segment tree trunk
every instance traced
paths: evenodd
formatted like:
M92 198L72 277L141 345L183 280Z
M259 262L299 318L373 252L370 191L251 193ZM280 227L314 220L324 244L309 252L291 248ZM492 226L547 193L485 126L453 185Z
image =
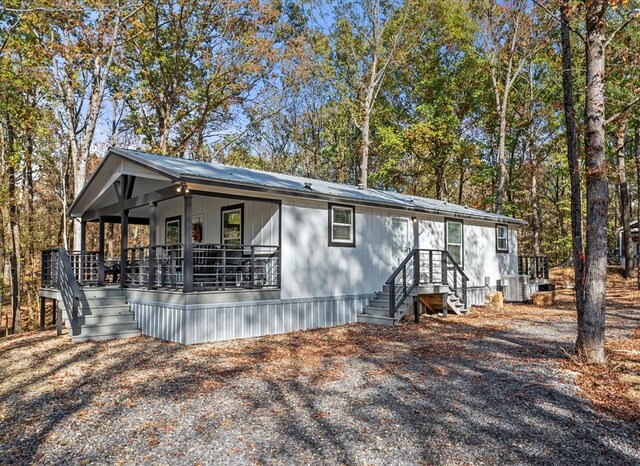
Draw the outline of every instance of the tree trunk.
M497 157L498 172L498 176L496 192L495 212L498 214L503 214L503 205L504 191L507 173L506 160L505 153L506 147L507 103L507 92L506 89L502 99L502 105L498 108L499 114L499 141Z
M636 246L638 265L637 277L638 281L638 289L640 289L640 123L636 123L635 127L634 142L634 146L636 169L636 174L638 191L637 206L636 231Z
M435 176L435 196L437 200L443 200L444 195L445 175L444 163L436 165L434 174Z
M585 291L585 257L583 247L582 212L582 194L577 132L573 99L572 56L570 34L568 23L569 19L566 11L570 0L564 0L561 10L562 20L561 34L562 50L564 107L567 141L567 156L570 175L571 201L572 249L573 255L576 304L578 327L578 337L576 343L576 352L581 345L581 330L583 326Z
M537 167L534 162L532 169L531 182L532 210L533 245L534 255L539 256L541 255L540 234L541 227L540 226L540 207L538 190L537 179Z
M19 223L18 217L19 213L18 198L16 192L16 177L14 145L15 137L13 125L8 115L6 116L7 146L7 162L9 213L8 211L9 227L9 236L11 244L9 257L11 288L11 298L12 320L11 333L16 333L20 331L21 317L20 312L21 308L20 263L20 246Z
M360 183L364 189L368 187L368 163L370 143L370 120L374 102L376 90L376 78L378 71L378 56L374 53L369 81L366 91L366 95L363 108L361 131L360 162Z
M622 118L618 122L618 129L616 133L616 147L620 202L620 216L622 227L622 247L624 254L625 260L624 277L628 278L632 277L634 268L633 259L633 246L631 234L630 203L628 187L626 175L626 168L624 148L625 144L626 120Z
M585 139L586 195L587 219L586 233L585 296L583 317L578 327L577 351L579 356L589 363L605 363L604 346L605 334L607 260L607 226L609 199L608 194L608 181L605 166L605 91L604 84L605 62L605 29L607 4L607 0L592 0L586 3L586 64L585 117L586 135Z
M582 216L582 194L580 168L573 92L572 63L572 54L568 18L566 10L569 5L569 0L563 0L561 11L562 20L561 35L563 71L563 90L567 145L567 156L570 175L571 206L572 244L578 327L581 325L584 309L584 262Z
M370 141L370 110L365 108L361 132L362 141L361 139L360 156L360 183L364 189L368 186L368 164Z

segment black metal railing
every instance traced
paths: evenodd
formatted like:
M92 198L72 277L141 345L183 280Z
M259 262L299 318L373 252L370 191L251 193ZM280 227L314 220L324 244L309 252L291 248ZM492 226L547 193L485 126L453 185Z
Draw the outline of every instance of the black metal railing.
M121 270L120 258L102 258L98 252L83 252L75 251L67 253L71 270L79 286L101 286L107 283L121 283L121 274L125 274L125 284L130 287L144 287L166 289L183 289L186 270L184 258L184 247L181 243L148 247L134 247L126 249L125 269ZM242 288L280 288L281 272L281 251L280 246L212 244L194 244L192 248L193 262L191 273L194 291L215 289L220 290ZM60 288L60 249L42 250L41 267L41 286L45 288Z
M545 256L518 256L518 275L526 275L534 279L549 279L549 267L548 258Z
M276 246L254 245L197 244L193 246L194 263L193 267L194 289L203 288L219 288L224 289L233 287L248 288L278 288L280 277L280 248Z
M280 250L279 246L212 244L193 244L193 265L192 274L194 291L215 289L220 290L235 288L280 288ZM131 287L142 286L157 288L177 289L183 287L185 276L184 249L182 243L149 247L134 247L126 250L126 284Z
M79 309L79 301L81 294L79 277L84 277L87 284L92 283L94 279L95 265L93 253L70 254L63 248L43 250L41 254L41 287L58 289L70 327L71 334L76 336L79 332L78 317ZM62 329L60 320L56 323L59 335Z
M385 284L389 286L389 316L394 317L399 307L416 287L423 284L439 284L448 285L454 294L460 298L466 309L468 278L461 267L453 258L448 251L423 249L413 249L391 275Z

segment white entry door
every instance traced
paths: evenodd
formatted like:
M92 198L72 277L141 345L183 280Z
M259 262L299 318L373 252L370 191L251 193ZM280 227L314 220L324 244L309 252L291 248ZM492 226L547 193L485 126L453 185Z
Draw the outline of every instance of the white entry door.
M409 219L393 217L391 225L392 229L391 264L394 269L401 263L410 251L411 249L409 234Z

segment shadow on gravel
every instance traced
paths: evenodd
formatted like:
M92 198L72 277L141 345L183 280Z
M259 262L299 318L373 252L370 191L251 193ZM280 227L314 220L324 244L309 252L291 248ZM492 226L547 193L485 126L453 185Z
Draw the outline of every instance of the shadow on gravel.
M558 331L530 331L526 323L510 329L466 324L464 319L427 321L391 328L357 325L228 343L186 347L144 337L100 343L73 344L48 332L1 343L4 380L0 381L0 458L12 458L16 464L94 461L111 463L120 459L121 444L106 429L125 432L135 455L130 462L140 462L148 455L155 455L153 462L192 464L204 456L221 463L345 463L349 464L484 463L628 464L640 462L638 434L633 426L615 422L595 413L552 368L563 359L561 347L569 351L572 341L563 341ZM161 410L174 408L179 415L162 430ZM216 453L220 446L236 445L236 457ZM181 442L178 458L170 446L176 439ZM64 443L56 446L50 435L57 433Z

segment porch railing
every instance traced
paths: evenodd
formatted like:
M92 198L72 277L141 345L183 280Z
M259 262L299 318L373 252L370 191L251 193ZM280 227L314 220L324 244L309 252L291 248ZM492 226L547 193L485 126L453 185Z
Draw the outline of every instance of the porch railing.
M280 288L280 250L279 246L212 244L193 244L193 291L209 289L252 288ZM150 247L134 247L126 250L127 259L126 284L131 287L144 286L155 288L177 289L183 287L185 270L183 244L173 244Z
M69 269L80 286L86 286L97 285L99 280L99 271L100 257L98 252L92 251L67 251L60 248L56 249L43 250L41 253L41 283L42 287L58 288L60 284L61 251L65 251L66 259L69 263Z
M102 261L99 252L89 251L74 251L66 252L69 263L69 268L79 286L93 286L105 283L120 283L120 275L124 272L126 285L132 287L145 287L167 289L181 289L184 284L184 249L182 243L149 247L134 247L126 249L126 270L121 270L120 258L106 258ZM243 288L279 288L281 277L280 246L212 244L193 244L193 291L217 289L221 290ZM45 288L59 288L61 265L60 252L64 249L48 249L41 252L41 286Z
M85 277L86 283L92 283L94 262L92 253L84 253L74 254L68 253L64 248L43 250L41 256L41 286L47 288L55 288L59 290L62 303L67 314L67 319L70 324L70 331L72 335L77 335L79 331L78 319L79 311L80 288L79 277ZM57 321L57 329L59 335L62 331L61 322Z
M454 294L460 298L466 309L467 299L467 290L468 278L461 267L453 258L447 250L413 249L390 276L386 283L389 287L389 316L393 318L399 307L410 294L413 289L422 284L439 284L448 285Z
M518 256L518 275L526 275L534 279L549 279L549 267L548 258L544 256Z

